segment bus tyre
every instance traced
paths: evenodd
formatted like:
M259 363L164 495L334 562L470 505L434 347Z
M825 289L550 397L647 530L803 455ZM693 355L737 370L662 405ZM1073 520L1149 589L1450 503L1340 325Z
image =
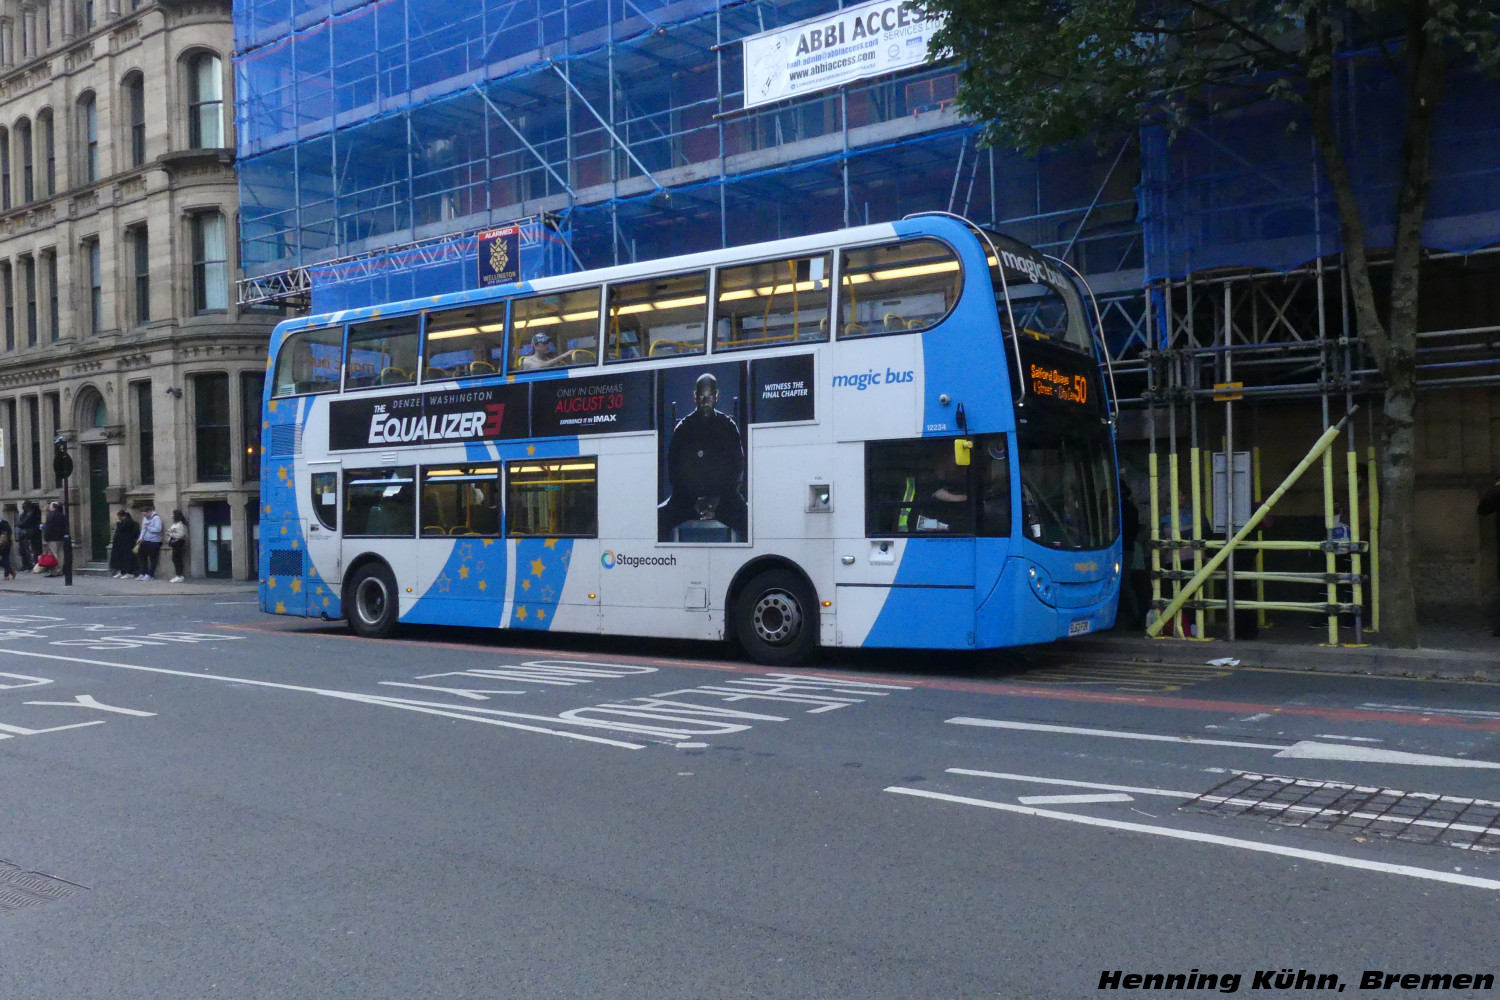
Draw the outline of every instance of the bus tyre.
M753 577L739 594L734 610L735 633L743 649L756 662L770 666L792 666L804 662L811 654L818 641L818 610L815 597L801 576L785 570L770 570Z
M355 633L366 638L388 638L394 631L398 620L399 606L395 580L387 567L379 563L372 563L360 568L350 581L346 606L348 622Z

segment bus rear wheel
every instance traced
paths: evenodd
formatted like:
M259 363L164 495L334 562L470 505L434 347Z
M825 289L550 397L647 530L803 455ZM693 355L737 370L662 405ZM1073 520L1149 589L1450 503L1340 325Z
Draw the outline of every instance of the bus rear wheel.
M353 631L366 638L387 638L394 632L397 622L399 607L395 581L391 573L383 564L373 563L360 568L350 581L346 605L348 621Z
M806 583L797 575L785 570L770 570L753 577L740 592L734 608L735 633L743 649L756 662L771 666L791 666L803 663L811 654L818 640L818 610L815 597Z

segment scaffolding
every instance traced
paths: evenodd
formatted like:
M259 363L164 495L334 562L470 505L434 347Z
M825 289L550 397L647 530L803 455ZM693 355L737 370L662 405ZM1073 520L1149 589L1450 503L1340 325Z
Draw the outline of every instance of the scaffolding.
M840 8L839 1L490 0L467 6L445 0L246 1L236 7L243 301L274 301L289 290L321 288L309 269L400 246L407 247L544 213L555 215L574 252L573 266L605 266L899 218L922 210L956 211L1065 258L1085 272L1117 275L1111 287L1138 295L1144 246L1135 223L1135 144L1099 151L1087 145L1034 157L977 147L977 126L957 115L955 66L938 65L854 83L763 108L743 109L741 38ZM443 272L419 292L455 289L453 273Z

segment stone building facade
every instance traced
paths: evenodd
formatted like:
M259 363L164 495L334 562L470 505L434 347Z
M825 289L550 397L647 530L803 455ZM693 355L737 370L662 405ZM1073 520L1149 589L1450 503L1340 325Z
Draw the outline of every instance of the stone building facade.
M154 504L168 523L174 507L189 515L191 574L254 579L260 445L259 399L273 314L243 312L236 306L238 195L233 164L232 24L229 0L0 0L0 453L0 511L14 525L21 503L62 498L53 470L54 441L64 438L76 463L69 490L76 563L105 562L114 512L125 505L139 512Z

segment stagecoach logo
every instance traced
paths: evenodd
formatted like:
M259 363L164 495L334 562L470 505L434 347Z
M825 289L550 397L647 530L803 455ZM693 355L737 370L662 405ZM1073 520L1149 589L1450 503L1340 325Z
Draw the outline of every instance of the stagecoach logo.
M629 568L637 568L643 566L676 566L676 560L675 555L645 557L633 556L605 549L601 556L601 565L606 569L612 569L618 566Z
M471 440L477 438L495 438L500 436L505 408L505 403L487 403L477 410L408 416L393 416L384 404L377 404L370 418L368 444L418 443L455 440Z

